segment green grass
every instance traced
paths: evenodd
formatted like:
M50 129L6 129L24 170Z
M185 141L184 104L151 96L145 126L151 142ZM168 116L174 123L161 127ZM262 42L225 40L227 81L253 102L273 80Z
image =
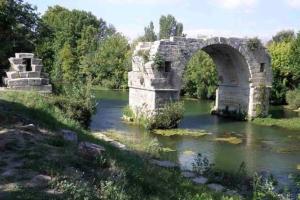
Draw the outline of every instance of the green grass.
M155 134L169 137L172 136L183 136L198 137L202 137L210 134L203 130L199 130L181 129L164 129L166 130L160 129L156 129L152 131Z
M268 118L257 118L253 120L253 123L260 125L266 126L270 126L279 127L287 129L300 131L300 119L299 117L297 118L280 119Z
M43 151L45 146L37 147L39 154L34 156L30 151L23 151L25 159L31 158L25 166L57 175L60 175L66 166L70 166L79 169L85 173L84 179L80 182L74 180L73 176L65 177L66 180L56 183L69 194L83 196L85 193L90 194L94 191L93 184L100 183L106 184L101 194L106 195L104 199L137 199L149 200L156 199L183 199L181 200L229 199L224 194L212 192L204 186L198 186L193 184L188 180L182 177L179 170L169 170L160 168L149 164L146 158L131 151L123 151L114 147L110 144L96 138L88 131L82 128L79 123L66 117L63 112L51 103L52 96L43 96L39 94L31 92L0 92L0 113L5 116L17 116L28 120L41 127L49 129L55 132L63 128L72 130L77 132L79 137L79 141L89 141L101 145L106 148L106 153L113 166L114 173L109 177L104 177L100 174L94 172L103 172L99 170L92 164L80 160L72 146L66 147L60 147L61 143L55 138L45 140L46 144L54 145L53 149L57 149L61 152L57 158L49 160L47 151ZM40 196L28 189L21 188L11 195L16 199L40 199ZM123 178L113 185L109 185L109 180L116 179L116 174L121 174ZM238 199L236 196L231 199ZM72 195L67 197L72 199Z

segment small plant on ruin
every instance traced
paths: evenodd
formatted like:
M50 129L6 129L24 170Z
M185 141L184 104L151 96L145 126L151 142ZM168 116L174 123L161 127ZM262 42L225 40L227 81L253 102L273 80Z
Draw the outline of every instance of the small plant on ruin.
M263 46L259 38L255 37L256 38L252 38L247 41L247 47L252 51L254 51Z
M154 58L154 62L157 68L157 69L161 69L164 68L165 61L163 57L161 55L157 53Z
M137 53L138 56L142 57L145 63L149 61L150 59L150 50L139 50Z

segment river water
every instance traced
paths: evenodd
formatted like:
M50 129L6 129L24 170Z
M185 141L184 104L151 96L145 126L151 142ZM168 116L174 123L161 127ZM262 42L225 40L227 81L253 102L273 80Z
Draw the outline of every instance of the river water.
M185 169L191 169L195 157L197 153L201 153L208 157L211 162L215 164L216 167L226 171L236 171L242 162L245 162L247 171L249 175L255 172L269 172L275 175L281 181L286 182L290 173L300 172L296 169L300 162L300 133L296 131L292 131L274 127L267 127L256 125L250 122L241 122L210 115L210 110L212 101L201 101L188 99L184 99L185 111L184 117L178 128L197 129L202 129L213 134L198 138L177 136L173 137L167 137L154 135L139 127L123 123L121 119L123 106L128 105L128 92L116 91L102 91L98 90L94 92L98 100L97 111L93 117L90 126L92 131L116 130L133 138L137 138L141 140L148 140L156 138L163 147L175 150L161 155L166 159L178 162ZM242 138L243 142L242 144L235 145L227 143L216 142L214 138L226 135L230 134ZM271 107L270 113L274 117L294 117L298 114L287 111L280 107Z

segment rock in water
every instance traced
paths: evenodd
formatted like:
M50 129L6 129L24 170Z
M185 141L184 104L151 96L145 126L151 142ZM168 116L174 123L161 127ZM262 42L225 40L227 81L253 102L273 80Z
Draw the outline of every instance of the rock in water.
M209 189L213 190L217 192L221 192L225 190L225 189L222 185L213 183L211 184L206 185L209 187L207 188L211 188Z
M194 183L202 185L206 184L208 181L208 179L204 177L200 176L201 177L197 177L191 180L194 182Z

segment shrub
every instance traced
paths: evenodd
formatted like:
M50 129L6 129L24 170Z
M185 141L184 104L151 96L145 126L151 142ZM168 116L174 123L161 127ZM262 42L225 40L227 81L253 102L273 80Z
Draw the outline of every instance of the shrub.
M295 109L296 109L300 108L300 89L295 89L297 90L289 91L288 91L286 96L287 102L290 107L290 108Z
M254 51L263 46L262 43L259 38L255 37L256 38L252 38L247 41L247 47L252 51Z
M269 200L267 199L279 200L290 199L289 196L289 195L280 194L276 192L275 185L276 187L276 181L275 181L273 176L262 177L257 174L255 174L253 178L253 199L258 200Z
M154 62L157 68L157 69L161 69L164 68L165 61L163 57L161 55L157 53L154 58Z
M138 56L142 57L145 63L149 61L150 55L150 50L139 50L137 53Z
M182 102L176 102L174 103L170 102L172 103L167 103L164 107L158 110L153 119L149 121L151 123L149 127L151 128L149 129L169 129L176 128L178 125L183 116L184 110L184 106Z
M96 105L94 96L92 95L91 86L88 82L87 84L79 83L81 84L76 84L63 87L63 92L61 95L57 96L53 96L53 103L61 109L66 115L66 116L79 122L86 127L89 125L90 119L95 109L95 105Z

